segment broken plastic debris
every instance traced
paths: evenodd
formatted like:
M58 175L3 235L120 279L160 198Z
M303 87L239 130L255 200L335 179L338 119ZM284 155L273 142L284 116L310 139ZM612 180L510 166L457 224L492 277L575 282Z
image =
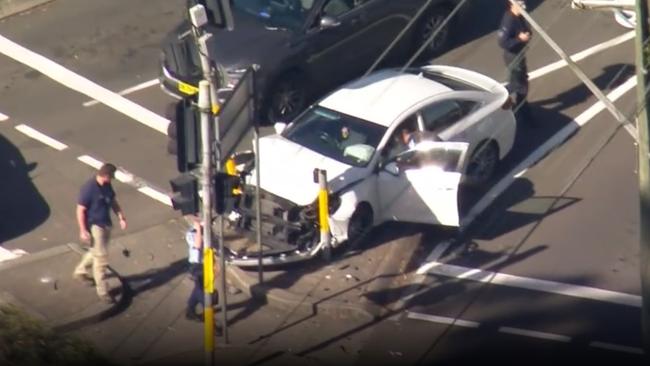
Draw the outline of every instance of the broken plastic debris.
M401 357L404 355L401 352L397 351L389 351L389 354L393 357Z
M331 276L330 275L326 275L325 278L326 279L331 279Z

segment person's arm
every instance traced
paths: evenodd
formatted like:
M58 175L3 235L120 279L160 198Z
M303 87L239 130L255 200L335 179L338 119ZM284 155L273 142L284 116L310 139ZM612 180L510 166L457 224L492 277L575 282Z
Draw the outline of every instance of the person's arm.
M193 225L195 233L194 234L194 242L193 244L196 249L201 249L203 242L202 228L201 227L200 222L196 221L195 221Z
M122 209L118 202L116 198L114 198L112 204L112 209L114 212L118 217L120 224L120 226L123 230L126 229L127 225L126 219Z
M82 242L89 242L90 236L86 223L86 212L87 208L81 204L77 204L76 215L79 228L80 232L79 236Z
M511 19L509 17L505 17L501 23L498 33L498 40L501 47L506 50L511 51L517 47L521 42L518 38L518 35L513 33L513 27Z

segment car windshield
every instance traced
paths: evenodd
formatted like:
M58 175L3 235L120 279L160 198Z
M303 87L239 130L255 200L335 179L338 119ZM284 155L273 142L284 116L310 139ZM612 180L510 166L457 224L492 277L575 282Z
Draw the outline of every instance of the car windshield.
M265 23L267 27L287 29L294 31L300 29L303 25L313 5L314 0L233 0L232 3L233 8L255 16Z
M380 141L386 130L383 126L340 113L320 106L316 106L308 110L293 123L283 132L283 136L288 139L323 155L336 160L353 166L364 167L369 163Z

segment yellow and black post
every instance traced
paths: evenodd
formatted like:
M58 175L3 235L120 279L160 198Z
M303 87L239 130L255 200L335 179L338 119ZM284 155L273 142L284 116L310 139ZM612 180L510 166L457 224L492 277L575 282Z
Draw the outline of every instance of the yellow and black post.
M318 201L319 215L320 237L324 257L327 261L331 260L331 239L329 227L329 206L328 199L327 176L326 170L316 169L317 173L317 181L319 185L319 192Z

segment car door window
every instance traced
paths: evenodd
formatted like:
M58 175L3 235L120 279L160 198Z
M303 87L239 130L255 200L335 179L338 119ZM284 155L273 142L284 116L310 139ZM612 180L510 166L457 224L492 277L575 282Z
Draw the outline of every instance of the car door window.
M421 113L425 130L438 134L454 124L466 116L473 111L477 104L477 102L468 100L448 100L435 103L424 108Z
M411 136L418 131L417 122L417 115L412 115L408 117L395 129L385 147L382 154L386 160L391 160L404 151L408 150Z

